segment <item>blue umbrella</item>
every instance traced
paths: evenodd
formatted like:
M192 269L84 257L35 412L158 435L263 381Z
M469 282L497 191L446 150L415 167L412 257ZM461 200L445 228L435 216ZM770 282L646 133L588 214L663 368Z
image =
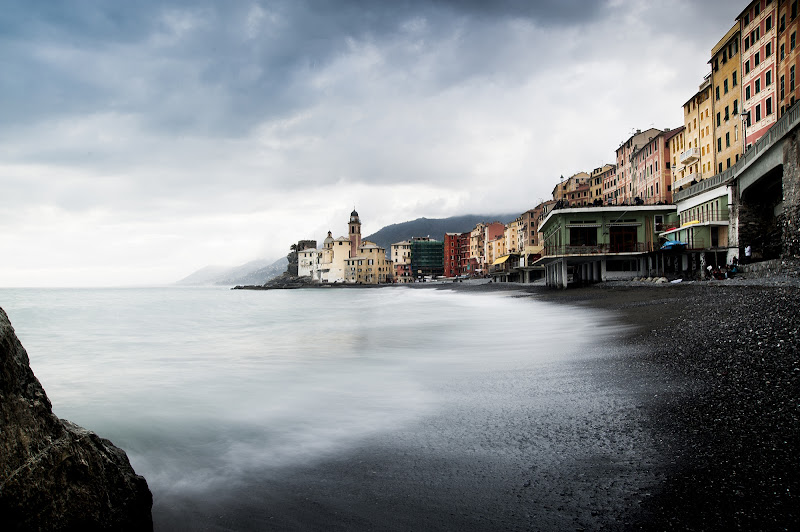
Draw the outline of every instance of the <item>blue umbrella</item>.
M678 248L682 248L686 246L686 243L679 241L666 241L662 246L660 249L663 250L670 250Z

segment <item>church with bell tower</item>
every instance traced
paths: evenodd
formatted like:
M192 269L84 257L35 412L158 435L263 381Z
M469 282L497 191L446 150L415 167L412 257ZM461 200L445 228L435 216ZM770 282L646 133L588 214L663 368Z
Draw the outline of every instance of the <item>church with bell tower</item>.
M356 257L358 253L358 249L361 244L361 223L357 212L355 209L351 212L348 226L350 231L348 231L350 243L350 257Z
M334 239L330 230L321 249L304 249L298 252L298 275L302 277L311 277L315 282L322 283L373 284L389 283L393 281L393 265L387 258L385 249L370 241L362 241L360 217L355 209L351 212L348 224L348 235Z

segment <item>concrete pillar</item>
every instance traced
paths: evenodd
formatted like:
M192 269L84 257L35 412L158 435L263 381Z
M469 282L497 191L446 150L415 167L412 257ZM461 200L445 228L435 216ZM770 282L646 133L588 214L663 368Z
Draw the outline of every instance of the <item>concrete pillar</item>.
M600 260L600 279L603 283L607 281L607 262L605 258Z
M566 289L568 285L568 272L567 263L566 259L561 259L558 264L559 274L559 288Z
M707 267L706 253L701 251L700 256L700 278L701 280L706 278L707 274L706 265Z

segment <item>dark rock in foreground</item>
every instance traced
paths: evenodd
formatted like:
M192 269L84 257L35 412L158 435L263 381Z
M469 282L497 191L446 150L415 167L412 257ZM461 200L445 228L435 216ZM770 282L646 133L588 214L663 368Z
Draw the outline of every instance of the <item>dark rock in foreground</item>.
M152 530L152 496L143 477L136 475L125 453L107 440L70 422L56 417L44 390L30 368L27 353L16 336L5 312L0 307L0 515L3 530Z

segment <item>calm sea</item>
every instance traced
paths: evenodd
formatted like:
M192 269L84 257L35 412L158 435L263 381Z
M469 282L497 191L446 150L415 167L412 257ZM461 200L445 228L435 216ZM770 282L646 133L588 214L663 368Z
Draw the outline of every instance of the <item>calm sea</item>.
M456 412L466 420L458 429L465 434L450 439L450 452L459 453L459 444L476 446L470 427L472 411L491 422L493 411L518 407L521 398L512 386L484 385L506 375L524 375L525 390L580 391L561 401L548 394L528 392L524 400L546 416L550 409L577 416L604 408L604 401L618 401L607 408L620 409L619 401L593 384L590 372L575 373L582 361L604 355L593 348L604 336L618 331L611 322L587 309L547 304L531 298L494 293L475 294L399 287L356 290L233 291L221 288L185 288L109 289L0 289L0 305L6 310L57 415L91 429L126 450L137 472L145 476L155 497L154 511L157 529L188 510L202 513L202 501L210 495L245 488L257 477L266 478L343 455L367 443L400 434L444 431L432 421Z

